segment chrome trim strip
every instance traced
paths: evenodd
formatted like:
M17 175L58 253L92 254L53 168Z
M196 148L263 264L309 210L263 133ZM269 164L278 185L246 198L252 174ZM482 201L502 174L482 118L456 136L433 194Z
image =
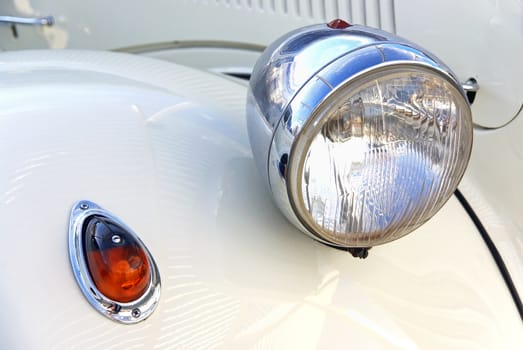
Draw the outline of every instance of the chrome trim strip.
M0 16L0 24L21 25L49 26L51 26L55 23L54 16L34 17L35 18L29 17L4 16Z
M204 48L212 48L231 49L253 51L261 53L265 48L265 46L241 42L225 41L197 40L190 40L186 41L181 41L163 42L148 44L118 48L111 51L138 54L156 51L161 51L177 49Z

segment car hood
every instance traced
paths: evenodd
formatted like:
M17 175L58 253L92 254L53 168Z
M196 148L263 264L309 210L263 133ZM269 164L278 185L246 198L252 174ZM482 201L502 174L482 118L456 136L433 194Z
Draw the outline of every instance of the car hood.
M0 54L0 238L5 248L0 256L2 279L0 286L0 347L13 349L135 348L271 348L462 349L519 348L523 342L520 319L496 266L470 218L454 197L431 221L403 239L371 250L368 259L360 260L316 242L296 230L280 215L256 170L248 142L244 114L246 86L223 77L164 62L123 54L81 51L30 51ZM83 199L94 201L122 219L138 233L156 260L162 279L162 294L158 308L148 320L131 326L118 324L103 317L89 305L77 285L70 266L67 246L69 213L73 203Z

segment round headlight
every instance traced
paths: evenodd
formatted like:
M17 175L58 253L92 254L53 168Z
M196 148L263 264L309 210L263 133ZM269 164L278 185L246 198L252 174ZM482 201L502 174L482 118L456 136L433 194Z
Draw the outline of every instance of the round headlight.
M369 247L385 243L407 234L431 218L451 196L466 169L472 146L472 122L470 108L465 95L453 74L437 59L411 43L387 33L359 26L337 29L321 25L302 29L287 35L268 48L255 67L250 85L248 104L248 126L254 155L267 180L276 202L286 216L303 231L326 244L341 247Z

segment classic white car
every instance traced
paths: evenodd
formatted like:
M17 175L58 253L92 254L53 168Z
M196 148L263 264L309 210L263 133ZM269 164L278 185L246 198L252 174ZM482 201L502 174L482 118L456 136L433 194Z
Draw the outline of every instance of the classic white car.
M86 2L13 0L0 3L0 233L5 250L0 255L1 285L0 349L187 349L214 348L499 349L523 349L523 187L519 183L523 170L522 111L523 103L523 6L520 1L441 1L421 4L410 0L295 1L243 0Z

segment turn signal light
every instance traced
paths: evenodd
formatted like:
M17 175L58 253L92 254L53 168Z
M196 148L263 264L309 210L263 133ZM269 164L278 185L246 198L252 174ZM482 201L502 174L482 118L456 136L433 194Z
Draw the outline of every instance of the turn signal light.
M122 221L111 213L92 202L84 200L76 203L71 212L69 231L69 253L74 275L82 292L93 307L105 316L113 320L124 323L135 323L146 319L154 310L158 304L160 296L160 278L158 269L151 254L135 232Z
M84 236L84 245L86 261L91 278L99 291L114 301L125 303L138 299L144 294L149 284L151 273L149 264L145 253L136 240L117 224L109 222L102 217L94 215L88 219Z

